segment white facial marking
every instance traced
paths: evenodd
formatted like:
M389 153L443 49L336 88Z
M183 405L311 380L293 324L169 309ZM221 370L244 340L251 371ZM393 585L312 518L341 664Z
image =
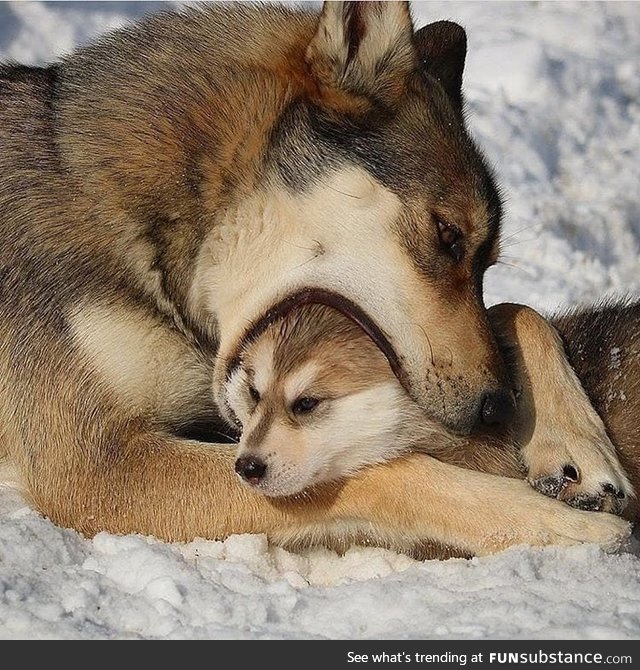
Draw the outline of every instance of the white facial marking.
M311 426L309 431L310 459L319 480L334 479L354 473L366 465L381 462L397 456L403 448L397 438L398 427L403 419L405 405L410 402L397 382L385 382L374 386L366 390L348 395L333 402L331 414L327 421L318 426Z
M419 298L423 291L423 282L394 228L402 207L398 196L378 182L364 169L351 165L329 174L305 194L293 194L283 187L274 186L244 200L235 210L226 212L202 245L190 294L190 309L215 315L220 328L220 361L229 356L251 322L285 297L303 288L311 286L337 292L361 306L377 323L382 323L401 354L405 354L409 368L422 369L422 364L411 365L411 361L426 360L427 346L423 332L407 315L429 311ZM317 255L318 243L325 251Z
M250 408L248 400L248 378L245 370L241 366L237 366L225 386L226 398L227 402L240 422L244 424L250 412Z
M272 382L274 372L273 367L274 347L274 343L272 339L263 337L252 345L252 365L254 374L253 385L260 395L264 395Z
M285 380L284 387L284 393L285 399L288 405L292 404L295 400L306 393L316 379L321 366L316 361L309 361L296 370Z

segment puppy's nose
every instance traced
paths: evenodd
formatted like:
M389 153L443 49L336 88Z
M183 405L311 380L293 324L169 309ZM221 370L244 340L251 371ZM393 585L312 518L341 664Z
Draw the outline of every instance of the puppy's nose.
M504 389L500 389L486 394L482 402L481 413L482 423L488 426L497 427L503 427L508 425L514 418L516 407L514 394L510 391Z
M235 471L246 481L252 485L257 485L264 476L267 469L267 465L263 461L256 457L252 456L242 456L235 461Z

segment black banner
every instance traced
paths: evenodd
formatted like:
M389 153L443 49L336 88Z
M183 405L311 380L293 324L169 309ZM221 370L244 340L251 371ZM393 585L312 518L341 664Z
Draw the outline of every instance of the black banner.
M370 668L465 668L552 668L637 667L640 660L640 641L632 640L539 641L531 640L453 640L447 641L415 640L361 641L333 640L329 641L303 640L260 640L248 639L197 641L187 651L183 640L173 644L140 645L122 644L123 640L105 640L110 644L101 646L99 657L102 663L119 662L130 664L139 652L144 653L145 667L150 664L162 668L201 665L213 668L245 668L249 664L258 669L263 670L266 664L272 670L305 670L318 668L322 670ZM85 655L72 654L64 664L68 669L76 666L86 668L87 660ZM30 644L28 651L40 654L39 645ZM21 660L25 660L25 649L21 649Z

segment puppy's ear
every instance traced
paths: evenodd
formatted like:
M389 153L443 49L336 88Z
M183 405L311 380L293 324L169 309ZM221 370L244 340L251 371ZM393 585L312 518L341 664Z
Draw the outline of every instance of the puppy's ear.
M408 3L395 1L383 2L374 1L360 2L326 1L323 7L316 33L308 47L306 57L309 68L325 98L335 101L350 95L354 100L366 100L391 105L404 92L406 77L417 66L417 58L413 41L413 26Z
M465 30L459 25L453 22L445 21L440 21L426 25L415 33L415 43L422 68L429 74L439 81L458 112L462 111L463 102L462 93L462 80L467 47L467 40Z

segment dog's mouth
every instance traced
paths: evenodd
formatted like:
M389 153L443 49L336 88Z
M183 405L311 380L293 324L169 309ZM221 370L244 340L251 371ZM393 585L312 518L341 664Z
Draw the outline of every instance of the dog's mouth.
M227 366L226 375L228 379L235 369L239 366L241 354L249 342L256 339L275 322L300 306L315 304L325 305L338 311L358 325L372 340L386 357L393 372L403 386L408 389L408 380L400 359L389 339L372 318L367 315L365 311L352 301L337 293L325 289L313 288L305 288L287 297L273 306L253 323L245 332Z

